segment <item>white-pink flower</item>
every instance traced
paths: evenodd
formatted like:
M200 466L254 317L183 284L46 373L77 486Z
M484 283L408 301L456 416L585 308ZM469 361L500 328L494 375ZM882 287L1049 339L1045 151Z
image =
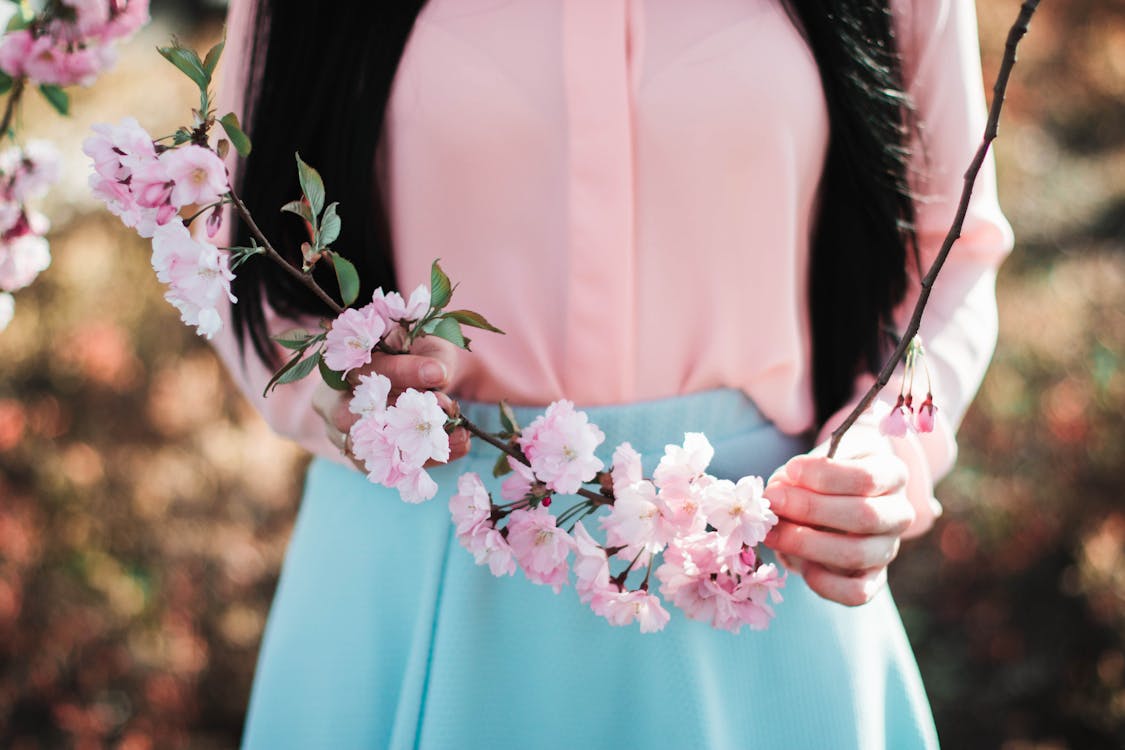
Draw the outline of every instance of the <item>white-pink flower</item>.
M430 460L444 462L448 460L450 451L448 434L445 430L445 424L448 418L438 402L436 395L430 391L418 391L411 388L400 394L393 407L388 407L385 414L386 432L401 454L403 463L412 467L420 467Z
M501 497L508 502L517 502L526 498L537 483L531 468L522 462L509 456L507 460L512 471L505 479L501 486Z
M390 379L379 373L360 375L358 384L353 390L352 398L349 402L349 411L360 416L368 416L386 411L387 405L387 400L391 387Z
M568 573L567 558L574 542L564 530L557 528L555 517L545 508L541 506L534 509L520 509L512 512L507 527L507 542L511 547L518 563L528 579L537 584L550 585L557 594L567 582Z
M913 416L905 405L903 396L900 395L895 406L887 411L887 406L882 402L876 402L875 415L879 417L878 427L881 434L893 437L905 437Z
M600 593L616 591L616 588L611 589L608 558L605 549L593 539L580 521L575 526L573 532L575 559L572 567L576 578L575 587L583 604L588 602Z
M326 365L334 370L344 373L370 363L372 351L386 331L386 323L371 304L358 309L348 308L334 320L326 338L323 357Z
M438 487L436 483L424 469L417 467L410 467L407 471L401 476L394 486L399 492L402 500L407 503L416 504L432 499L436 494Z
M26 73L26 63L31 54L34 38L29 30L19 30L3 34L0 38L0 69L9 76L13 78L23 77Z
M152 264L159 280L170 286L164 297L179 310L183 323L196 326L198 334L210 338L219 330L222 322L217 308L228 300L235 303L236 299L230 291L230 281L235 277L229 268L229 255L212 244L196 240L182 223L176 221L157 228L154 234Z
M397 292L384 293L381 288L376 289L372 302L386 320L394 322L411 322L421 319L429 309L431 298L430 290L423 285L416 288L412 293L408 302Z
M762 542L768 532L777 522L778 518L770 509L769 500L763 496L763 483L760 477L743 477L736 484L728 480L716 480L701 491L701 503L708 523L720 533L728 537L733 550L745 545L752 547Z
M118 2L107 25L101 32L102 39L109 41L124 38L130 36L150 20L149 11L149 0L128 0L124 3Z
M642 634L661 631L670 619L670 615L663 607L658 597L643 590L608 593L595 597L590 606L595 613L605 618L613 626L625 626L635 621L639 623Z
M460 476L458 480L458 491L450 498L449 507L457 537L465 545L465 539L472 534L483 524L491 527L490 521L492 509L491 499L478 474L469 472Z
M0 292L0 332L6 329L10 323L14 315L14 305L15 307L14 297L8 293Z
M640 454L627 442L618 445L613 454L612 461L612 477L615 494L623 488L643 480L643 473Z
M553 403L523 431L520 444L531 465L534 474L553 491L564 494L574 494L584 482L591 480L605 466L593 453L606 437L596 425L589 423L586 413L575 410L572 401L562 400Z
M60 175L60 164L58 151L50 142L42 140L31 140L21 148L10 148L0 154L0 174L8 178L8 196L17 203L23 203L42 196L50 185L57 181Z
M661 515L655 486L651 482L643 480L615 490L615 499L610 513L599 521L605 531L608 545L624 547L618 554L620 558L631 560L639 554L638 564L645 565L652 554L660 552L664 545L660 532Z
M714 449L703 433L685 433L683 446L667 445L653 476L656 486L662 489L674 489L684 492L689 485L704 474L714 455Z
M215 202L223 195L230 191L225 166L216 153L207 148L193 144L175 148L164 152L158 159L166 169L168 177L174 184L171 193L171 203L178 208L190 205L203 205Z
M95 172L106 179L121 182L129 179L133 171L143 162L156 159L156 153L152 138L139 124L134 118L126 117L115 125L106 123L92 125L93 134L85 139L82 146L83 152L93 160Z
M29 232L7 240L0 240L0 291L16 291L29 285L38 275L50 265L51 259L48 240L35 233Z
M489 525L482 524L477 527L473 533L461 539L461 543L474 557L476 564L481 565L487 565L494 576L511 575L515 573L517 566L513 551L501 532Z
M356 459L362 462L368 473L368 479L375 484L393 488L407 471L402 465L400 454L390 437L385 431L385 412L374 412L361 418L353 424L349 431L351 450Z

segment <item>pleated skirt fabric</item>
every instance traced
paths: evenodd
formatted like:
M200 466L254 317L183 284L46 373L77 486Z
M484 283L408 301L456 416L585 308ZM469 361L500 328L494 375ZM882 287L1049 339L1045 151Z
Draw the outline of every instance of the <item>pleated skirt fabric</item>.
M521 577L495 578L456 543L446 503L461 472L474 470L499 490L490 473L497 453L478 439L467 458L432 472L442 491L426 505L408 505L352 470L321 459L314 460L262 644L242 745L250 750L295 748L560 749L614 748L746 750L906 750L938 747L931 712L898 614L888 591L863 607L849 608L820 599L791 574L769 630L731 634L688 619L669 604L672 620L660 634L612 627L580 604L572 587L556 594ZM606 434L603 461L619 441L630 440L650 473L668 443L680 443L686 431L704 431L717 449L711 473L728 477L768 473L807 445L776 430L740 391L718 390L651 402L586 409ZM498 422L494 405L469 404L462 407L476 423L494 428ZM516 409L523 425L542 410Z

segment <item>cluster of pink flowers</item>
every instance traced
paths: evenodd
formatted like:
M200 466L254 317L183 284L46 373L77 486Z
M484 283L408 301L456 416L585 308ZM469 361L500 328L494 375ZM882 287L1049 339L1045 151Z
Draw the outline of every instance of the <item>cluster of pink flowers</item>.
M638 624L642 632L660 631L670 618L659 597L648 589L652 573L660 583L660 593L690 617L736 633L745 625L757 630L766 627L774 615L771 603L779 601L784 578L777 566L759 561L753 550L777 521L758 477L746 477L736 483L706 474L714 450L702 434L688 433L682 445L668 445L652 480L643 478L640 455L626 442L617 447L607 476L593 451L605 436L566 400L552 404L516 441L528 463L509 457L513 472L500 489L505 505L496 505L477 474L463 474L449 505L459 542L495 575L512 575L518 566L532 582L552 586L556 592L568 583L572 569L580 600L613 625ZM571 494L592 480L613 488L555 517L549 510L552 493ZM600 521L607 543L597 542L579 519L568 532L558 521L587 515L605 504L611 510ZM614 576L610 567L615 559L626 566ZM631 587L629 577L642 579Z
M219 227L222 200L229 191L227 170L218 155L204 146L189 144L171 148L157 146L149 134L131 117L115 125L102 124L93 126L94 134L83 142L83 151L94 162L90 185L95 195L102 199L110 211L141 236L153 240L152 264L161 282L170 285L165 297L180 311L184 323L196 327L199 334L211 338L220 328L219 306L226 299L235 301L230 292L231 273L228 253L212 244L193 237L179 217L180 210L188 206L213 206L207 225L208 236L213 236Z
M51 259L48 242L45 236L50 224L45 216L29 207L28 202L41 197L59 177L59 157L53 146L45 141L30 141L26 146L10 148L0 152L0 330L5 329L14 314L14 300L11 293L27 286L50 264Z
M90 85L99 73L111 67L116 59L113 43L130 36L149 20L149 0L51 0L44 11L28 27L9 32L0 41L0 70L13 78L28 78L42 84L59 86Z
M920 433L928 433L933 431L937 409L932 397L929 372L925 362L925 351L920 338L916 336L907 349L902 385L894 406L890 407L882 401L877 401L874 408L881 433L893 437L904 437L910 429ZM927 382L927 391L923 402L915 407L913 389L914 382L919 369L921 369Z
M397 292L384 293L381 287L375 290L372 301L363 307L347 309L334 320L326 337L323 355L325 363L330 369L344 374L368 364L377 345L385 338L394 334L401 334L410 328L412 324L422 319L430 309L431 296L428 288L421 284L406 300Z

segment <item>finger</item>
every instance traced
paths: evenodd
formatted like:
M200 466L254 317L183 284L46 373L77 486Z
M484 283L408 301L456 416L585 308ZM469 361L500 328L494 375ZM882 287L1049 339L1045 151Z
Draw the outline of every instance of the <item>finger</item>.
M376 352L368 365L349 372L347 379L353 386L358 384L360 376L375 372L383 374L391 381L393 391L401 391L411 387L420 390L439 389L447 386L449 381L449 369L445 363L433 356L412 354L399 354L393 355Z
M778 552L802 558L808 561L847 571L861 571L889 564L899 552L900 540L897 535L854 535L833 533L782 520L770 531L765 540L766 545Z
M777 483L766 490L765 495L769 500L771 510L779 516L801 525L821 527L834 531L865 535L900 535L910 527L915 518L915 509L903 493L872 497L821 494L799 486Z
M823 494L865 496L870 497L890 494L901 490L907 482L907 470L904 462L895 455L887 453L852 459L841 460L805 455L795 457L788 462L785 468L785 474L792 483Z
M857 575L841 575L813 562L804 562L802 575L808 587L823 598L848 606L860 606L870 601L885 587L887 578L887 568L883 567L865 571Z

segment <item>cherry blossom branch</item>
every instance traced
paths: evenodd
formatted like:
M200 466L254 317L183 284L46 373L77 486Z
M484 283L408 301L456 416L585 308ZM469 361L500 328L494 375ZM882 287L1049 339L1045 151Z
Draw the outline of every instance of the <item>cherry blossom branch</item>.
M8 133L18 103L21 98L26 86L26 79L22 77L18 77L14 79L5 108L2 121L0 121L0 138Z
M933 263L921 281L919 297L915 304L910 321L897 346L883 366L874 383L840 425L832 432L827 457L833 457L843 436L887 384L918 332L921 320L934 283L956 240L960 237L975 182L990 146L997 135L998 124L1010 75L1016 61L1017 46L1027 31L1030 20L1039 4L1039 0L1024 0L1017 18L1008 34L1005 51L993 90L994 94L982 141L963 178L964 183L958 207L952 224Z
M253 219L249 211L234 189L230 187L229 194L230 198L240 217L255 238L261 243L270 259L281 265L287 273L311 291L320 299L338 316L344 312L344 308L340 305L317 284L311 275L303 272L290 263L275 250Z

